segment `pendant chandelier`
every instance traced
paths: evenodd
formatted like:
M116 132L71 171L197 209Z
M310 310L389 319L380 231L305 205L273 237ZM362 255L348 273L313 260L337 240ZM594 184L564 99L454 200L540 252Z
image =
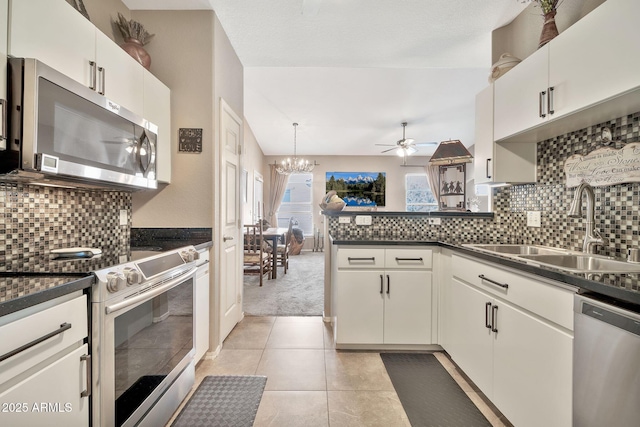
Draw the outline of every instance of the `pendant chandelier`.
M297 129L298 123L293 123L294 129L294 145L293 158L283 159L280 164L276 166L276 170L279 174L288 175L295 173L307 173L312 171L315 165L306 160L297 158L296 146L297 142Z

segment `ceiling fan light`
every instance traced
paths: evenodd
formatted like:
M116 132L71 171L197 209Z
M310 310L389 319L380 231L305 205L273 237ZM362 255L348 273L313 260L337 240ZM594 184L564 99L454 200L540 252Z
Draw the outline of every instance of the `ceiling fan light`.
M410 147L406 147L405 149L407 153L407 155L411 155L417 152L417 149L415 147L409 146Z
M404 157L406 154L407 156L406 149L404 148L400 148L396 150L396 155L399 157Z

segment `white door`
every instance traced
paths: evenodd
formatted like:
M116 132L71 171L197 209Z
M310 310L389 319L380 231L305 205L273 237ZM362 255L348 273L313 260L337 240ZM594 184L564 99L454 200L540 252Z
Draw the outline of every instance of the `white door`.
M242 284L241 263L242 247L240 243L242 236L240 228L240 154L242 121L225 102L221 100L220 130L221 134L221 166L220 170L221 194L221 210L220 233L221 239L219 243L221 248L220 277L220 328L220 339L224 340L236 324L241 320L242 312Z

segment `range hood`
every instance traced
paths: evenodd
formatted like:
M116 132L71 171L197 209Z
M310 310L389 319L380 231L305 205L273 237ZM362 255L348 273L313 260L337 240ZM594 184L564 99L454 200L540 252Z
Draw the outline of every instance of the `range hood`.
M430 164L437 165L446 165L460 163L467 163L472 162L473 157L460 140L449 140L447 141L443 141L439 144L434 153L429 161Z

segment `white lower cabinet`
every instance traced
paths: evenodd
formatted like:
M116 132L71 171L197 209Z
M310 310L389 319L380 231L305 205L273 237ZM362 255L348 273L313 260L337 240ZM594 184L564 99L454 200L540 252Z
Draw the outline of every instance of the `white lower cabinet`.
M573 291L524 277L519 277L510 271L501 271L498 267L460 257L454 255L448 293L447 310L448 333L446 350L465 373L511 422L518 427L535 427L539 426L568 427L572 426L572 351L573 339L572 326L564 327L558 323L563 323L567 313L572 314L572 301ZM536 293L536 286L551 302L547 306L556 306L546 318L534 310L538 302L532 298L523 302L524 307L515 302L523 291ZM479 278L477 272L483 272L484 279ZM504 288L490 281L509 286Z
M89 402L91 391L89 346L86 342L88 331L87 296L78 291L58 298L0 317L0 356L0 425L21 427L54 426L85 427L89 424Z
M195 362L200 361L209 348L210 322L210 271L209 254L208 250L200 251L200 258L198 262L198 269L196 274L195 295Z
M432 295L431 250L393 249L370 249L338 248L336 260L338 264L334 287L335 327L334 332L337 345L347 344L376 345L423 345L432 343L431 333L432 315Z

